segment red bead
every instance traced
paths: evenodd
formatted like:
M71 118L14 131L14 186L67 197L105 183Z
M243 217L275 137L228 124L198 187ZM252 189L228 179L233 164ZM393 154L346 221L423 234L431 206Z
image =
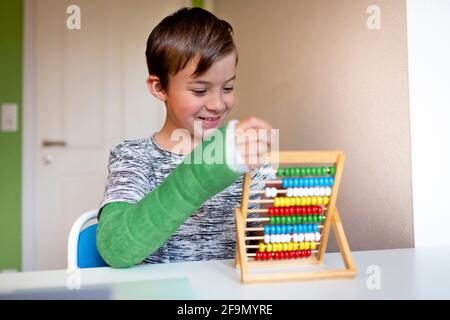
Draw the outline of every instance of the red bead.
M255 260L260 260L261 256L261 252L257 251L256 253Z
M274 212L273 208L274 209L275 208L271 207L268 209L268 212L269 216L273 216Z
M299 213L300 215L302 211L301 207L295 207L295 213L299 215Z
M270 258L270 253L268 252L264 252L264 260L269 260Z
M312 253L310 249L306 250L307 252L307 257L310 257Z
M291 259L295 258L295 252L293 251L289 251L289 258Z
M302 215L306 214L306 207L301 207L301 213Z
M279 260L280 258L280 252L275 252L274 259Z
M295 208L293 207L291 207L287 210L289 210L289 215L291 215L295 214Z
M305 254L304 250L300 250L300 258L306 257L305 256Z
M319 214L321 214L323 211L322 207L319 206L317 212Z
M311 206L308 206L306 209L307 214L311 214L312 213Z
M275 208L274 209L274 213L275 215L279 215L280 211L279 209L281 209L277 207Z
M281 207L280 209L280 213L283 217L286 213L286 209L283 207Z
M295 253L295 258L300 258L301 254L299 250L296 250Z

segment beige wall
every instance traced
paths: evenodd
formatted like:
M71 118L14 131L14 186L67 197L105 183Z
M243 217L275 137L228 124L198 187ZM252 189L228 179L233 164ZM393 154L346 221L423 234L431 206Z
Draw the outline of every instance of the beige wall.
M215 13L233 24L239 55L237 90L238 104L231 116L240 118L253 114L270 121L275 128L280 128L280 150L343 149L347 157L338 203L352 250L364 250L407 247L413 247L413 227L411 179L406 28L406 9L404 0L386 1L341 0L337 1L317 0L304 1L296 0L271 1L263 0L215 0ZM381 30L367 30L367 7L374 4L381 8ZM337 247L333 240L329 248L334 251Z

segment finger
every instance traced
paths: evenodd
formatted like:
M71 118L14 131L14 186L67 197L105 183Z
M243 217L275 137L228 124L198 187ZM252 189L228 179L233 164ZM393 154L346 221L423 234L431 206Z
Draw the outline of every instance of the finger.
M272 128L269 123L259 118L254 117L250 117L241 121L236 125L236 129L241 129L246 130L252 128L259 128L268 130L272 129Z

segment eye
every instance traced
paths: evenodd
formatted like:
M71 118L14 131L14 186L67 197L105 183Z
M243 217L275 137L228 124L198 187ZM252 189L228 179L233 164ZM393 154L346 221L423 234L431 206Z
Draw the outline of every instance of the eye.
M232 92L234 89L234 87L230 86L229 87L225 87L224 90L226 92Z
M200 96L206 94L207 90L203 89L193 89L191 90L195 95L199 95Z

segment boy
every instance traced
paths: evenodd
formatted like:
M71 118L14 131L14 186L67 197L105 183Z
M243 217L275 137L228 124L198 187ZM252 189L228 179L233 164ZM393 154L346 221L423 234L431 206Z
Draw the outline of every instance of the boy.
M192 260L229 259L235 256L235 238L234 209L240 204L243 179L242 173L262 166L260 161L255 162L251 150L257 150L257 157L270 147L270 140L260 136L250 141L239 141L234 136L236 132L262 129L267 131L272 128L265 121L255 118L246 119L238 123L232 121L225 127L221 127L227 114L235 106L234 84L237 59L237 51L232 38L232 28L227 22L200 8L183 8L162 20L150 34L147 44L146 55L149 74L147 82L150 93L165 103L167 112L165 122L161 130L147 139L125 141L112 148L109 163L109 174L99 216L97 235L97 246L101 255L108 264L114 267L127 267L140 263L161 263ZM194 148L206 150L208 146L223 151L220 155L226 164L188 164L187 160L194 159ZM205 141L210 131L224 133L223 149L219 139ZM189 137L187 145L180 146L179 140L173 138L176 132ZM264 177L261 172L253 171L251 177L260 179L273 177ZM234 163L230 157L240 158L240 163ZM254 184L251 189L263 188Z

